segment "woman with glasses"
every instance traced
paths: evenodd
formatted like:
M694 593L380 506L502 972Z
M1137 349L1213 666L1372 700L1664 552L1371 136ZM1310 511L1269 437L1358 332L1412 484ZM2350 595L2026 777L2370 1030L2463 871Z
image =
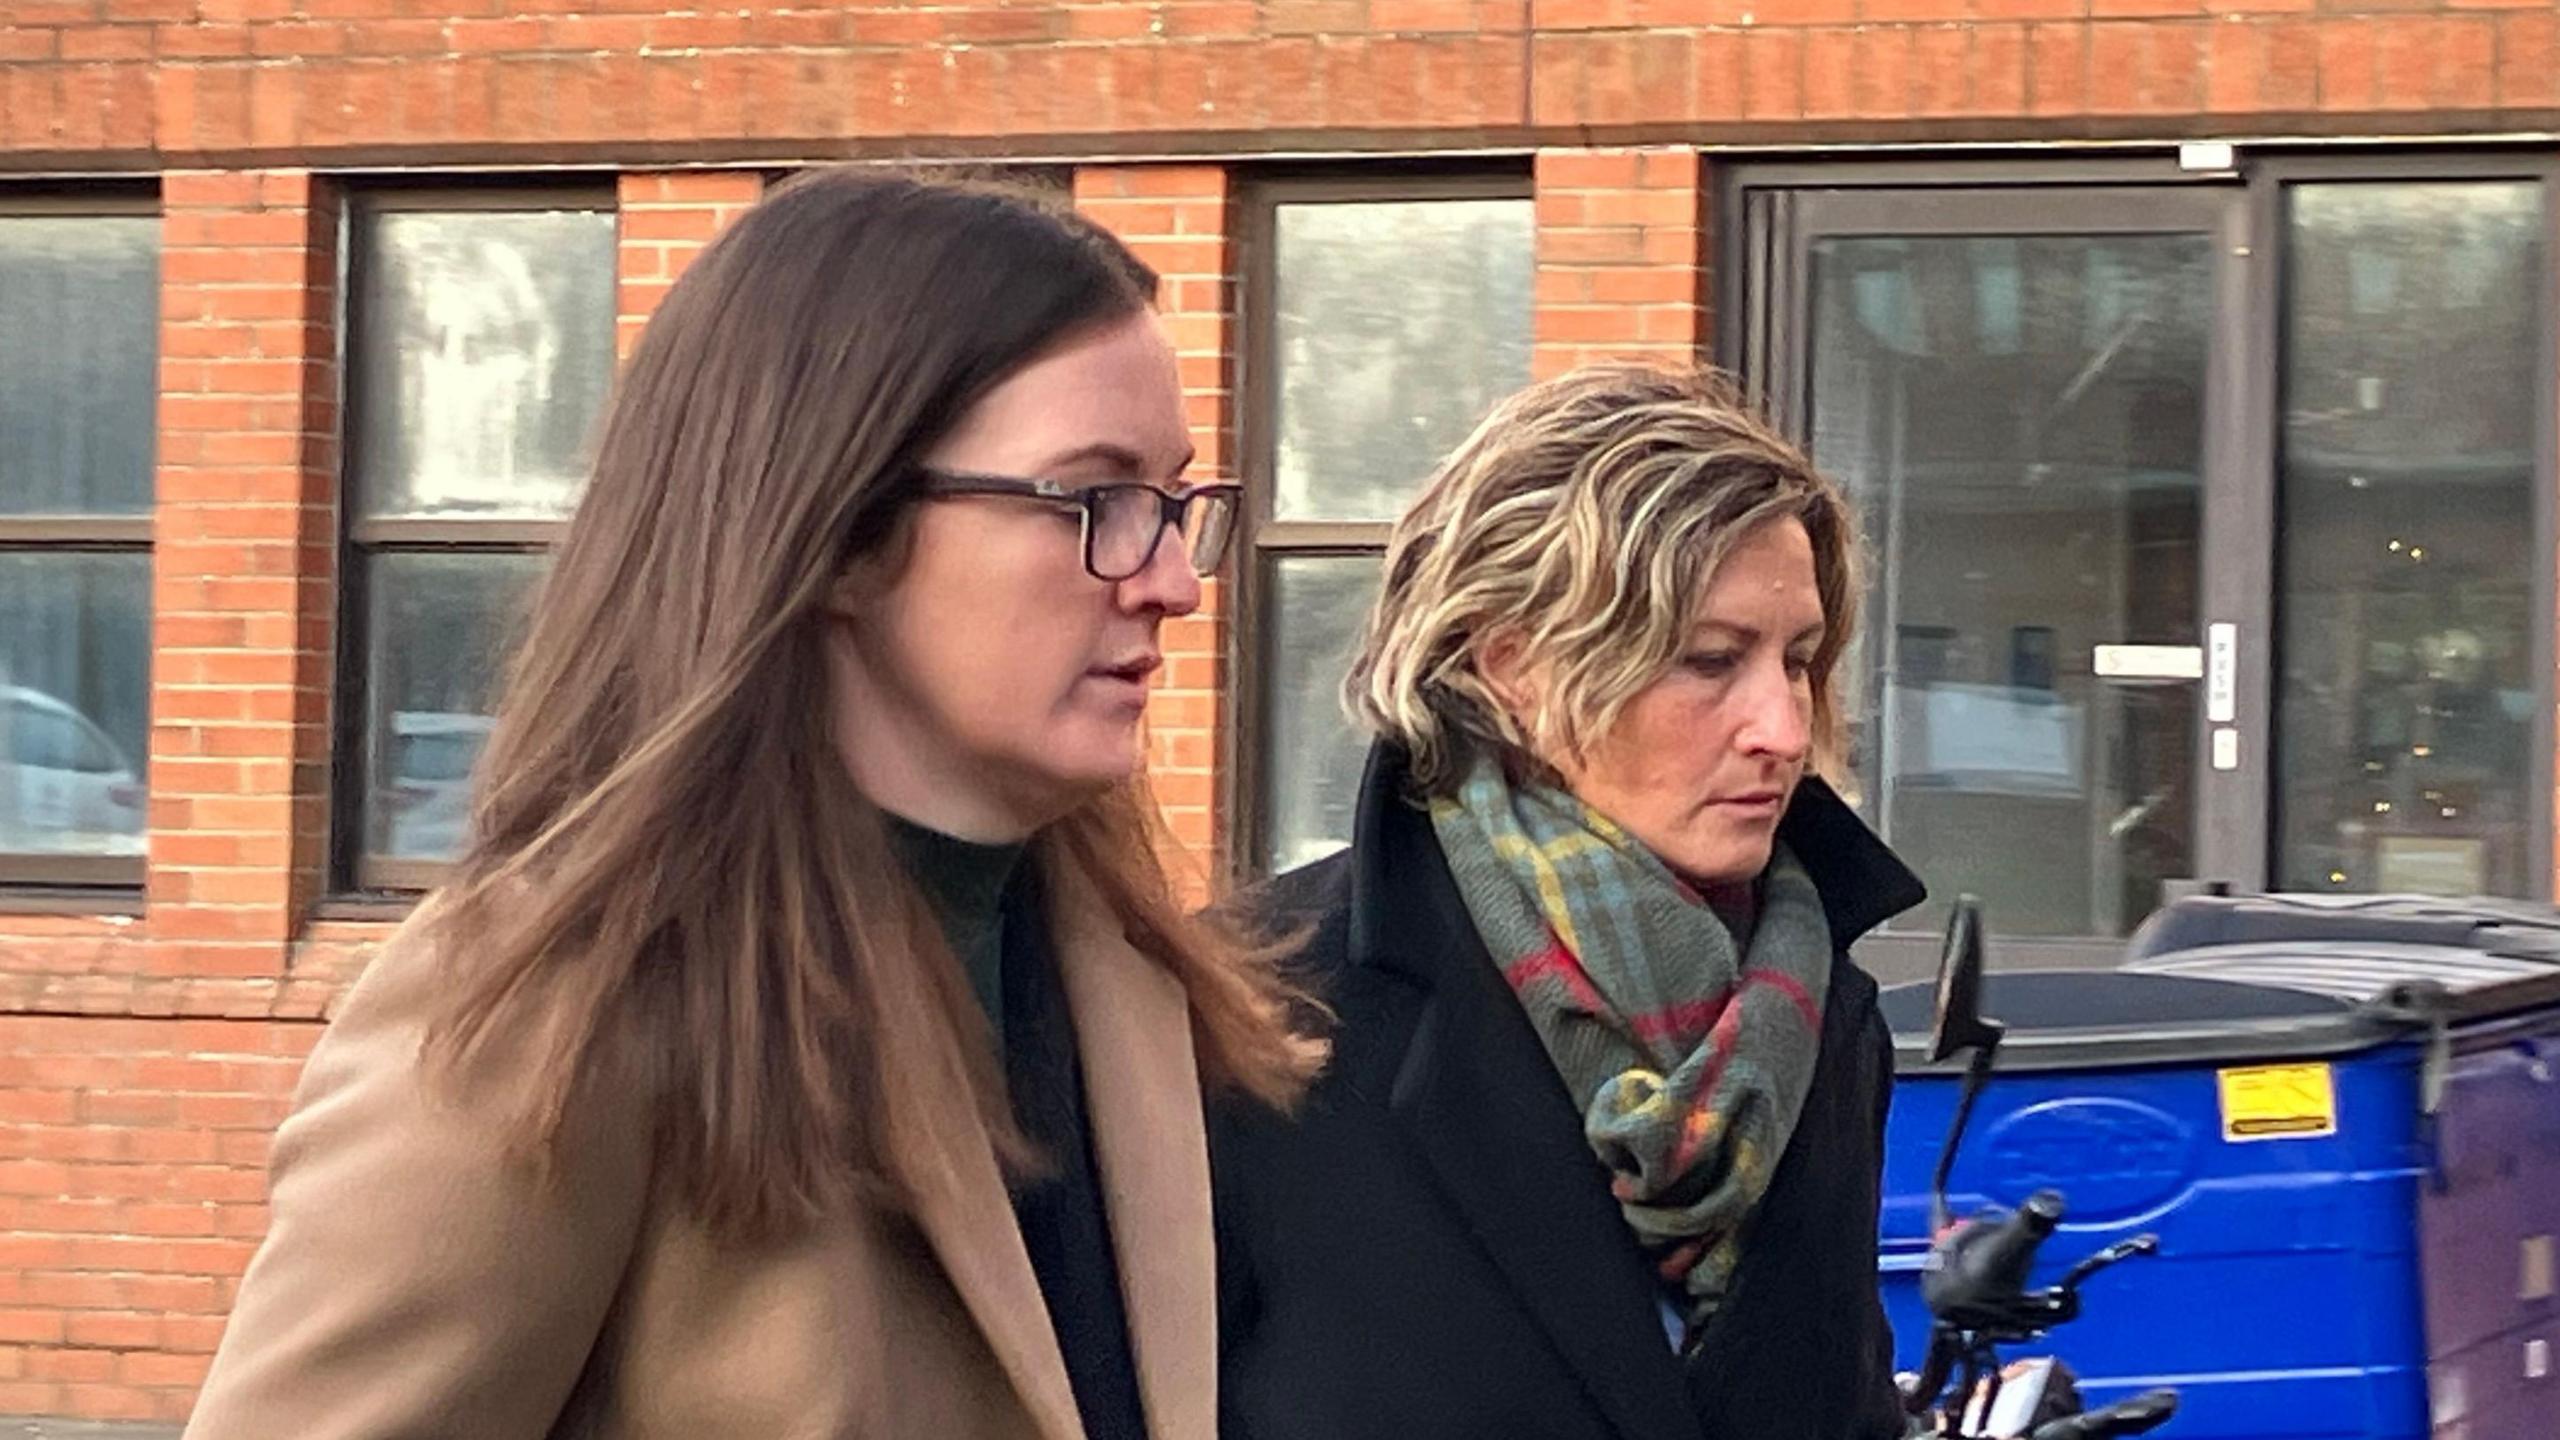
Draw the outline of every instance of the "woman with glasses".
M1709 376L1603 365L1535 386L1503 404L1446 462L1396 528L1347 697L1375 739L1348 852L1278 879L1258 900L1264 914L1307 931L1310 983L1336 1015L1333 1064L1294 1120L1224 1112L1213 1135L1222 1267L1222 1396L1229 1440L1892 1440L1903 1432L1875 1269L1882 1130L1893 1062L1873 983L1846 958L1853 939L1922 897L1916 880L1821 779L1839 737L1837 670L1856 623L1855 537L1849 508L1809 462Z
M482 1440L694 1440L897 1436L1207 1440L1214 1433L1214 1280L1202 1089L1285 1106L1314 1065L1268 956L1182 911L1157 857L1137 745L1163 620L1192 612L1227 545L1236 487L1184 483L1192 458L1174 356L1150 307L1155 277L1116 240L1072 213L995 189L828 172L779 189L697 258L647 326L611 409L593 472L516 655L477 786L473 838L450 880L376 957L314 1054L272 1154L272 1229L249 1270L187 1434L202 1440L448 1436Z

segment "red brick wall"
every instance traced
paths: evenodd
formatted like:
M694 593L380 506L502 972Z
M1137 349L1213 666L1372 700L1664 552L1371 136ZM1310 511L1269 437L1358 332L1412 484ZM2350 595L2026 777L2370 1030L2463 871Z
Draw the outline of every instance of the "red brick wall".
M336 531L335 296L337 204L329 187L302 171L186 172L163 177L162 340L158 499L155 518L150 829L157 835L148 882L153 972L264 978L279 973L296 924L325 881Z
M618 178L618 354L626 356L657 305L691 259L735 217L756 202L763 190L763 177L753 171L700 171L692 172L627 172Z
M2387 114L2391 132L2551 128L2560 97L2552 0L1617 0L1159 0L1155 3L783 4L754 0L693 12L618 0L16 0L0 30L0 152L138 166L198 163L205 155L463 159L900 153L919 138L1011 153L1291 147L1310 141L1396 147L1418 138L1583 144L1643 139L1773 140L2368 130Z
M1179 358L1197 457L1194 478L1234 477L1236 335L1241 253L1237 201L1231 174L1221 166L1083 167L1074 179L1077 208L1125 239L1162 277L1158 306ZM1148 711L1149 774L1174 839L1188 852L1175 860L1197 899L1225 863L1217 768L1231 715L1224 680L1228 620L1223 589L1213 581L1201 612L1166 624L1163 635L1167 664Z
M271 1133L319 1025L251 1021L0 1015L0 1414L182 1421L221 1331L236 1285L265 1223L263 1167Z
M1712 276L1705 211L1710 192L1700 154L1685 148L1540 151L1534 169L1537 259L1533 364L1536 375L1549 376L1602 357L1682 364L1701 358L1711 342Z

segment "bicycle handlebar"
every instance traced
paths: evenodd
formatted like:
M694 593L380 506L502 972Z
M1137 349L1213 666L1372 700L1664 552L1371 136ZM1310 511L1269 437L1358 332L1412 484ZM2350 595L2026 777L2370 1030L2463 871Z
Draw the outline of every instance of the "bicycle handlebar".
M2026 1282L2042 1243L2053 1234L2064 1213L2062 1197L2051 1191L2038 1191L2010 1215L2000 1219L1968 1221L1942 1242L1937 1264L1923 1276L1924 1302L1938 1319L1963 1328L1995 1328L2013 1321L2026 1297Z

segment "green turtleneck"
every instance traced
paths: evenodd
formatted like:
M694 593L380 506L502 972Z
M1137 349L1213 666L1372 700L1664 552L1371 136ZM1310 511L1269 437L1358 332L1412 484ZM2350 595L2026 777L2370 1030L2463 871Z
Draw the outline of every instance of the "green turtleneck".
M927 896L943 927L946 942L962 965L996 1035L1004 1036L1002 965L1002 902L1027 847L1021 843L986 844L958 839L891 814L889 820L893 847Z

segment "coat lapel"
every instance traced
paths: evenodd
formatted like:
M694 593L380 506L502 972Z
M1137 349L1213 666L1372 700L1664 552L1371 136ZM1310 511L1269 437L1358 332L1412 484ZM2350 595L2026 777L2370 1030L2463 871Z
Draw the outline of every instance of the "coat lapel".
M1139 1387L1153 1440L1215 1440L1216 1266L1202 1097L1185 992L1175 976L1131 946L1089 885L1073 876L1060 878L1057 918L1063 984L1076 1032L1093 1146L1114 1246Z
M939 1138L929 1156L918 1161L916 1223L1035 1423L1042 1440L1085 1440L1063 1354L987 1134L972 1106L955 1101L969 1092L954 1068L940 1084L917 1086L922 1102L940 1112L925 1117L926 1134Z
M1484 950L1424 817L1396 797L1400 776L1382 783L1374 767L1363 797L1354 885L1352 947L1355 963L1398 971L1428 990L1393 1063L1388 1103L1429 1167L1443 1197L1479 1240L1487 1257L1598 1406L1627 1440L1699 1440L1701 1432L1660 1317L1657 1286L1608 1192L1606 1174L1582 1136L1579 1116L1534 1032Z

